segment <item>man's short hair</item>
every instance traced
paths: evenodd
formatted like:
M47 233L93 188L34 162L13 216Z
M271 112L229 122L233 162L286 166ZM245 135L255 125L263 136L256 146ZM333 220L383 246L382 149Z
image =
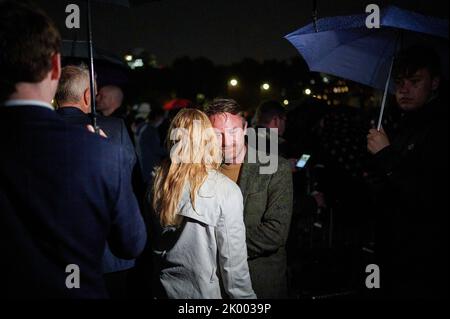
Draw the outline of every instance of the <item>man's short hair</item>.
M266 101L264 102L257 108L255 116L255 120L257 125L260 124L267 124L275 117L281 117L285 116L286 112L285 108L278 101L270 100L271 101Z
M55 96L55 100L58 105L69 102L76 103L80 101L83 97L85 90L89 88L90 84L89 79L89 69L84 65L77 66L73 65L69 65L62 68L62 69L57 91Z
M441 76L441 65L439 56L432 48L420 45L416 45L407 48L399 52L396 57L394 61L393 75L394 79L401 78L409 77L413 75L420 69L424 68L428 69L432 77Z
M51 56L60 52L61 38L59 33L53 22L44 12L29 4L25 4L17 1L0 1L0 100L4 100L15 92L15 85L20 82L38 83L43 80L48 73L52 68Z
M226 99L219 98L215 99L207 105L205 109L205 113L209 116L211 116L219 114L229 113L235 115L242 115L243 110L240 106L235 100L231 99Z

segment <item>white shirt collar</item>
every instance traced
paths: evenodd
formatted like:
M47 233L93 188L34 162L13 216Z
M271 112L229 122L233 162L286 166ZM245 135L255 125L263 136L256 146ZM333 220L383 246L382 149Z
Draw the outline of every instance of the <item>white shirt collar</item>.
M42 101L36 100L21 100L18 99L14 100L9 100L4 103L4 106L9 107L23 106L27 106L31 105L36 106L47 108L54 111L54 107L50 104Z

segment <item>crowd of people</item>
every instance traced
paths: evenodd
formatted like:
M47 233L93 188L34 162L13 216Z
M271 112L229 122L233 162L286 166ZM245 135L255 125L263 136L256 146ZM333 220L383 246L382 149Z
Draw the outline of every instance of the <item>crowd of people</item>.
M394 130L389 122L380 130L373 128L369 119L351 108L323 106L309 100L290 113L277 101L262 101L251 122L245 117L244 108L235 100L220 96L203 105L187 105L167 111L153 107L145 119L132 123L123 104L125 92L114 84L91 89L89 69L82 65L61 65L59 32L46 14L33 6L13 1L1 1L0 7L0 142L4 151L0 159L0 222L3 228L1 244L3 255L0 265L4 278L3 298L72 298L279 299L294 298L303 284L294 271L301 261L309 226L329 230L328 248L335 242L361 247L369 245L382 276L381 298L420 298L448 296L448 223L446 194L448 166L448 124L446 100L439 61L431 49L419 45L405 49L397 56L394 71L395 99L400 115ZM96 96L98 133L93 126L92 91ZM324 219L331 211L334 216L327 227Z

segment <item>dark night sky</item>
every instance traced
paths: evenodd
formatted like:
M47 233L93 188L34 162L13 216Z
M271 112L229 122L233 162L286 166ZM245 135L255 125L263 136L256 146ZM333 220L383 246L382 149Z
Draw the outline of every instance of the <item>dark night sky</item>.
M164 64L172 62L175 58L183 56L199 57L204 56L220 64L227 64L238 61L247 56L256 60L289 58L298 54L282 36L311 22L312 0L162 0L130 8L118 7L96 4L94 8L94 40L98 46L120 55L134 48L144 48L157 56L158 61ZM431 0L376 1L364 0L318 0L319 17L363 13L367 4L376 3L382 6L392 4L426 14L448 18L448 2ZM85 38L85 29L77 32L66 30L64 26L66 4L78 2L76 0L34 0L54 18L65 38Z

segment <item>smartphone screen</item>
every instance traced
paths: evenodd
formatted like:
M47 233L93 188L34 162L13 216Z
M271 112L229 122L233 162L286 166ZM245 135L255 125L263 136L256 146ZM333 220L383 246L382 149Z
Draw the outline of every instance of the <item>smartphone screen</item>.
M309 160L310 156L309 154L303 154L299 160L298 161L296 165L296 167L300 168L304 168L308 160Z

